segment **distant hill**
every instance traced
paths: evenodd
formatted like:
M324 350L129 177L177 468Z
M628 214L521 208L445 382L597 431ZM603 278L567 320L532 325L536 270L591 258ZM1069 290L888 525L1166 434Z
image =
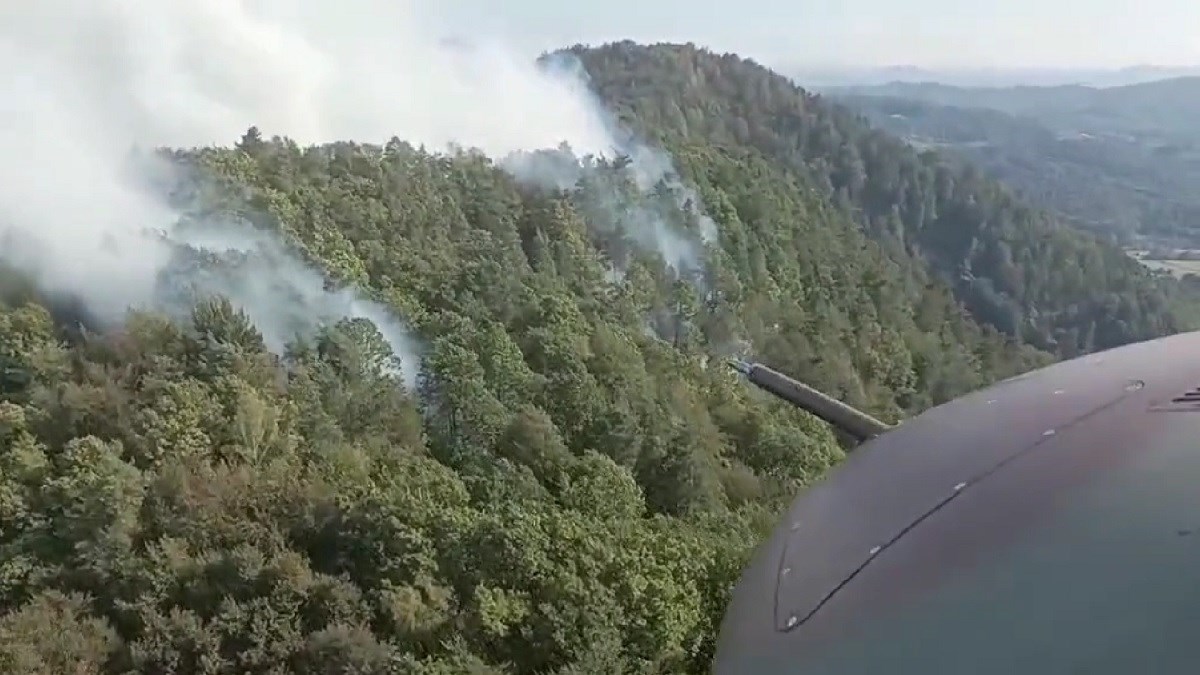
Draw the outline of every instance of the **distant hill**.
M823 92L836 98L850 95L895 97L957 107L989 108L1010 114L1033 118L1057 132L1079 132L1114 135L1139 142L1170 146L1183 145L1191 149L1200 139L1200 127L1195 123L1200 117L1200 76L1194 75L1107 88L1078 85L990 87L967 88L935 83L894 82L877 86L829 87Z
M827 87L858 86L875 86L898 82L911 83L925 83L932 82L963 87L988 87L1084 85L1094 87L1115 87L1173 78L1200 75L1200 67L1144 65L1115 69L1047 68L978 68L936 69L905 65L878 67L812 67L782 65L779 71L795 79L807 88L818 90Z
M1035 117L1010 114L994 109L930 103L912 98L854 94L837 96L837 100L864 114L873 125L901 136L917 147L948 151L983 168L1041 206L1052 209L1075 224L1106 233L1114 233L1131 243L1143 234L1158 243L1193 247L1200 218L1200 157L1196 144L1183 140L1166 143L1142 140L1114 132L1057 130ZM923 87L918 91L946 93L939 98L957 100L959 89ZM1115 108L1096 107L1091 114L1097 117ZM1062 92L1065 98L1077 92Z

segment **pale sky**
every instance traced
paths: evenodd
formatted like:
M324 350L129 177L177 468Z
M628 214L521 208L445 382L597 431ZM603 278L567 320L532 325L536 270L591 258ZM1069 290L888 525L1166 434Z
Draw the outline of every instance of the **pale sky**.
M1118 67L1130 65L1200 65L1200 0L891 0L512 0L430 0L424 9L465 27L463 33L500 31L526 49L546 49L577 42L592 43L628 38L640 41L691 41L723 51L733 51L768 62L812 66L847 65L913 65L929 67Z

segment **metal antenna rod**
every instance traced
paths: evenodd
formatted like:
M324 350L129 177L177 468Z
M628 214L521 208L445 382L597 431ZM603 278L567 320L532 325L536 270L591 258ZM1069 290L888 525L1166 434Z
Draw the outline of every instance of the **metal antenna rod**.
M893 428L865 413L762 364L733 359L729 364L736 370L746 375L751 382L772 394L824 420L861 443L884 433Z

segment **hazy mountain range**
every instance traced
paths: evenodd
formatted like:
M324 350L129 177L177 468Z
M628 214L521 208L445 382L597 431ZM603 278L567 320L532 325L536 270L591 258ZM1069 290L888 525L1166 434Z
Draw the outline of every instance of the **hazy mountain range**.
M971 87L1005 87L1021 85L1040 86L1083 85L1095 87L1111 87L1135 84L1170 78L1200 75L1200 66L1173 66L1139 65L1116 69L1018 68L934 69L903 65L882 67L809 67L784 65L779 70L795 78L797 82L810 89L859 85L881 85L895 82L922 83L934 82L949 85Z
M1109 87L1079 85L962 87L939 83L894 81L884 84L824 88L821 92L867 116L873 125L900 135L914 145L948 150L979 166L1033 200L1091 228L1128 235L1147 235L1155 242L1195 246L1200 217L1200 76L1190 75Z

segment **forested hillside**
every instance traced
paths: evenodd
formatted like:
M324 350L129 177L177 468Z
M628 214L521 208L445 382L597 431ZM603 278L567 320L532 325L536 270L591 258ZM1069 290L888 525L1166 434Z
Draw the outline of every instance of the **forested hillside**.
M266 672L280 660L306 673L353 661L370 673L393 661L431 672L461 672L468 661L509 667L515 672L703 671L728 586L781 500L837 460L841 452L822 424L750 391L704 350L718 336L743 336L771 361L893 418L1045 361L966 321L945 291L889 261L846 221L756 154L694 145L685 160L708 175L701 186L726 243L713 262L714 299L694 305L661 261L642 254L617 284L606 280L606 256L619 242L597 238L580 214L590 195L526 190L482 156L433 156L396 142L384 148L346 144L309 148L249 136L239 148L181 153L174 160L210 169L239 200L202 205L212 215L263 207L287 236L338 278L368 286L411 321L429 345L423 387L410 393L377 369L384 349L370 330L348 323L276 360L245 318L223 303L201 302L187 326L139 315L121 332L67 346L57 339L46 310L11 299L4 320L4 605L26 607L5 619L5 634L33 635L63 621L81 634L70 643L7 647L10 663L35 663L39 651L150 671ZM686 319L648 336L645 318L658 310Z
M980 321L1064 356L1166 334L1194 324L1193 313L1176 284L1157 279L1118 248L1067 228L1047 213L1032 207L970 165L959 166L932 152L919 153L894 136L872 128L847 108L830 104L753 62L733 55L718 55L689 46L643 46L625 42L594 49L576 48L603 99L621 113L623 121L675 148L697 140L722 146L752 146L779 166L787 166L852 217L898 261L909 253L927 262Z
M86 313L5 269L0 324L0 621L0 671L26 673L706 673L718 623L740 568L788 499L843 456L827 426L745 386L719 359L745 352L890 420L1050 361L1051 356L970 319L940 277L972 272L1023 303L1016 317L1040 338L1069 335L1078 349L1169 330L1175 320L1165 289L1108 259L1110 250L1052 227L981 179L949 173L751 64L690 49L620 45L583 54L602 94L649 138L665 140L719 231L692 279L640 244L640 216L678 203L667 187L640 191L627 161L587 161L575 186L563 191L528 186L479 153L433 154L396 139L382 147L345 142L309 148L251 131L233 147L163 151L180 175L169 196L193 223L231 222L274 232L337 285L359 286L411 326L422 351L418 384L406 388L381 333L368 322L343 320L274 354L248 317L222 298L197 298L184 321L139 311L118 330L88 331ZM165 284L239 267L258 254L231 249L226 255L188 256ZM696 234L695 216L676 210L679 232Z

